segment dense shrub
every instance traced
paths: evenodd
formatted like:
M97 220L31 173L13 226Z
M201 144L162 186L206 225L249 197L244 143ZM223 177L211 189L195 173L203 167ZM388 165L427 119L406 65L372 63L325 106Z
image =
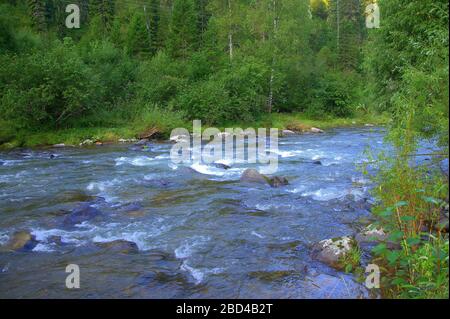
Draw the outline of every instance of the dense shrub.
M352 81L351 76L335 72L325 75L321 81L319 81L318 86L314 91L314 97L313 102L307 111L312 115L318 117L316 116L330 115L338 117L344 117L352 115L353 111L352 104L354 101L354 88L352 88Z
M141 64L139 72L137 85L138 95L141 100L159 105L165 105L178 95L187 82L184 76L184 70L180 64L173 60L166 54L164 52L160 52L154 57L152 59Z
M97 77L78 55L71 41L67 39L66 43L55 42L52 48L47 52L42 51L18 56L11 55L4 58L4 62L0 68L0 89L3 93L1 97L0 106L2 114L5 118L13 119L18 127L34 128L44 126L60 127L72 121L78 117L88 114L98 105L99 90Z
M130 100L134 95L134 84L136 73L136 63L129 58L122 50L116 48L107 41L97 41L80 48L74 44L70 38L66 38L64 42L56 41L49 46L48 51L39 50L20 55L9 55L4 57L4 62L0 68L0 85L2 90L1 103L2 117L13 121L17 127L35 128L44 126L51 127L63 127L73 125L97 125L102 123L102 119L112 116L111 112L117 112L116 108L123 106L121 102Z

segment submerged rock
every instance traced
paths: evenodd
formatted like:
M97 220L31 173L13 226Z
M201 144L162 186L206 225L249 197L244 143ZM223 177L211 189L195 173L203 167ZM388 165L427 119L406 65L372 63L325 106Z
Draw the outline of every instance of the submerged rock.
M318 260L334 268L338 269L342 269L344 265L341 264L342 259L350 252L352 248L356 247L356 243L354 239L350 237L346 236L337 238L323 240L313 246L313 257Z
M21 231L14 233L12 237L8 242L8 243L0 249L3 251L30 251L35 248L38 243L34 235L27 231Z
M324 274L320 274L313 277L307 277L307 283L305 288L314 299L356 299L367 298L369 297L368 290L362 285L357 283L348 276L340 276L340 278Z
M138 253L139 251L137 244L133 242L124 240L114 240L116 241L106 242L100 242L94 243L99 247L105 249L112 252L119 253L127 254L132 253Z
M264 175L259 173L257 170L253 169L248 169L244 171L240 179L243 182L249 182L254 183L267 184L269 181L268 177L267 177Z
M63 222L64 226L68 227L77 225L82 223L86 221L92 220L101 216L102 216L102 213L97 209L88 205L82 205L74 210L67 216L65 218Z
M270 178L258 172L257 170L253 169L248 169L243 172L243 173L240 179L242 182L246 182L264 184L269 184L270 186L275 188L287 185L289 184L288 180L284 177L275 176L275 177Z
M231 169L231 166L221 163L218 163L214 164L216 168L228 170L229 169Z

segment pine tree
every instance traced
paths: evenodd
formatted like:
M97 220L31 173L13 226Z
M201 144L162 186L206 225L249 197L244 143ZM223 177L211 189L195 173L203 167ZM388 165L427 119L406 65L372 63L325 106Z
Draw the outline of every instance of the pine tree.
M168 50L172 56L186 59L189 55L197 46L197 18L196 16L194 0L175 0L173 6L173 11L170 26L168 45Z
M96 16L100 17L104 27L106 30L110 30L112 26L114 18L115 10L115 0L89 0L89 14L91 19Z
M151 56L151 43L144 15L140 10L133 15L128 30L126 47L129 54L144 58Z
M148 22L149 26L150 45L150 49L152 56L159 50L161 46L160 33L160 0L151 0L149 12Z
M28 0L27 4L31 17L32 22L35 29L41 32L42 32L46 31L48 26L47 23L47 17L46 19L47 11L47 5L46 1L38 0Z
M339 67L345 69L355 69L359 63L360 55L360 48L362 43L364 32L364 14L363 7L364 1L360 0L329 0L330 10L328 20L336 35L336 49L338 56Z
M207 9L208 4L209 0L195 0L196 5L197 17L197 26L199 37L201 42L203 42L203 36L207 29L208 23L210 16L210 14Z

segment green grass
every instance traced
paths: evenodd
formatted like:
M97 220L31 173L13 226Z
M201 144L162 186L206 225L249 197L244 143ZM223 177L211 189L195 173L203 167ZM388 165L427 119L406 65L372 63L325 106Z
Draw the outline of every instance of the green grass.
M151 108L137 115L134 119L118 121L114 124L95 127L86 127L52 130L33 131L8 129L8 123L3 123L0 132L0 149L10 149L18 147L42 147L61 143L76 146L87 139L109 143L114 143L121 139L137 138L142 133L152 128L157 128L161 137L168 138L173 128L182 127L192 130L192 122L184 120L182 114ZM250 122L223 123L217 127L221 129L239 127L244 129L249 127L258 128L268 128L289 129L301 131L313 127L317 127L325 130L338 127L363 126L366 124L381 125L388 123L388 117L381 115L357 115L352 118L338 118L312 119L300 113L276 113L263 115L259 120ZM202 129L208 128L203 123Z

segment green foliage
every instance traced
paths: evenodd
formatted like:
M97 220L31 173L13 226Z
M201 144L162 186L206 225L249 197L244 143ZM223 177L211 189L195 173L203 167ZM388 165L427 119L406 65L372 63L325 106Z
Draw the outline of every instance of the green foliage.
M315 91L313 103L308 109L308 113L314 116L319 117L325 114L337 117L347 117L353 114L352 104L354 100L355 91L354 83L352 80L352 75L347 73L336 73L325 74L324 76L319 82Z
M9 55L5 56L4 63L0 69L0 85L2 89L1 108L3 117L13 121L18 128L62 127L73 124L81 119L84 121L101 107L101 113L110 112L119 100L128 99L132 94L131 86L134 79L135 67L133 62L128 60L126 56L107 42L94 43L85 51L83 56L79 54L73 42L68 38L63 43L55 41L49 51L38 51L18 56Z
M15 38L11 24L11 23L3 14L1 15L0 16L0 54L8 52L15 51L15 50L17 46Z
M126 42L127 50L129 54L137 56L141 58L149 57L152 53L150 33L147 27L144 15L138 11L132 18L128 30L127 38Z
M55 127L63 125L76 116L82 116L90 112L95 106L97 98L97 85L94 80L95 77L75 51L72 43L68 41L64 43L56 43L49 52L39 52L23 55L19 57L11 56L5 57L6 63L2 64L0 71L0 86L2 90L1 107L2 114L7 118L14 120L19 127L31 128L46 125Z
M175 0L173 6L173 10L170 25L170 30L168 42L168 50L173 57L186 59L189 55L197 46L197 21L195 9L195 5L193 0Z

